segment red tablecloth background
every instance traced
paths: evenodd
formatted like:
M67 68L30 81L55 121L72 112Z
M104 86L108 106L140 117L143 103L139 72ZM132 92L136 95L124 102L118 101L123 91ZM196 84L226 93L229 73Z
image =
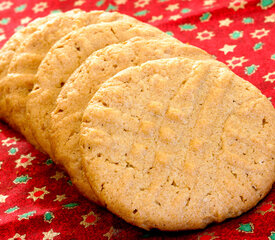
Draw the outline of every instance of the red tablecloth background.
M208 240L213 239L266 239L275 240L275 189L252 210L238 218L228 220L220 224L212 224L204 230L173 233L166 233L155 231L147 232L132 226L103 209L98 207L81 196L72 185L67 175L60 170L49 158L33 148L21 135L14 131L5 124L0 122L0 239L52 239L56 240L65 239L158 239L167 238ZM94 1L82 0L0 0L0 46L4 44L15 31L34 19L54 12L65 11L75 8L86 10L100 9L108 11L118 11L135 17L142 21L147 22L155 26L181 40L199 47L216 56L218 60L228 64L233 71L259 88L270 100L275 106L275 7L274 0L183 0L179 1L171 0L115 0L111 1L105 0Z

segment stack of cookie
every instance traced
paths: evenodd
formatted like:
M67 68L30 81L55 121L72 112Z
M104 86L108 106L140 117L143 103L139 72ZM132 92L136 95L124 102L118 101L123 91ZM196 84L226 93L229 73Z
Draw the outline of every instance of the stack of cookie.
M203 50L184 44L153 27L122 14L98 11L86 12L75 10L36 20L15 34L3 47L0 54L0 117L24 135L35 147L48 154L69 173L73 182L82 194L94 202L105 207L128 222L145 229L178 230L202 228L212 222L220 222L227 218L237 216L251 208L267 194L275 180L275 112L270 102L254 86L235 75L223 64L215 60Z

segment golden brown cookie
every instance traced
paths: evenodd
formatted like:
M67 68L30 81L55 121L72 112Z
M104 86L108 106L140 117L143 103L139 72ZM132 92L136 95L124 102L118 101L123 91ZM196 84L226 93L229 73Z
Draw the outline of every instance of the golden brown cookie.
M197 61L184 58L174 58L151 61L136 67L131 67L122 71L103 84L94 96L84 112L80 142L84 166L88 180L98 198L108 209L128 222L146 229L157 228L163 230L182 230L203 228L211 222L220 222L228 218L235 217L255 206L270 190L275 179L275 111L270 102L254 86L235 75L223 64L213 60Z
M140 37L136 37L125 42L117 44L113 44L103 49L97 51L93 54L71 75L69 79L63 87L56 101L56 107L51 116L51 139L52 153L57 163L63 165L71 177L72 181L84 195L94 200L95 196L91 190L86 178L81 168L81 158L79 146L79 131L83 113L88 103L101 84L120 71L128 67L139 65L149 60L179 56L183 56L195 59L209 59L212 57L202 50L190 45L183 44L173 38L157 39L145 39Z

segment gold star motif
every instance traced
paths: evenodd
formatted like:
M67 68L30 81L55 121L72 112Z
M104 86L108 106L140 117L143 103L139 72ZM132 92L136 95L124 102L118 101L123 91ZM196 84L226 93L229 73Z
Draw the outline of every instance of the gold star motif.
M41 12L43 12L47 7L48 9L48 5L47 2L41 2L37 4L31 9L36 13Z
M275 21L275 12L274 14L267 16L265 16L265 21L263 22L268 23L269 22L274 23Z
M266 75L262 77L266 80L263 81L268 82L269 82L273 83L275 80L275 71L270 73L269 73Z
M202 32L198 32L196 38L202 41L204 40L208 40L215 36L216 35L212 32L206 30Z
M38 188L34 187L34 190L31 192L29 192L29 196L27 198L33 199L33 201L36 201L38 199L44 199L44 197L47 193L48 194L50 193L46 190L46 186L45 186L41 188Z
M52 231L54 230L52 228L51 230L47 232L43 232L44 238L43 236L43 240L53 240L53 238L61 234L57 232Z
M24 17L26 18L22 18L20 21L21 24L25 24L30 22L31 20L31 18L29 17Z
M216 1L217 0L204 0L204 6L209 6L213 5Z
M2 145L5 146L9 147L9 146L17 144L15 143L21 139L19 139L15 137L11 137L13 138L8 138L4 140L2 140Z
M151 20L149 20L149 22L153 22L157 21L162 20L163 16L164 15L161 15L157 16L152 16Z
M173 11L178 9L179 8L179 4L177 3L175 4L171 4L167 6L169 7L166 7L166 10L169 11Z
M3 162L1 160L0 165L0 170L2 167Z
M227 18L223 20L220 20L219 23L219 27L226 26L228 26L234 21L228 18Z
M126 0L115 0L115 2L117 5L124 4L128 1Z
M253 37L251 38L255 38L259 39L265 36L267 36L270 31L271 30L267 30L263 28L261 29L256 30L252 33L249 34Z
M229 45L225 44L222 49L221 47L219 50L223 52L224 52L225 55L230 52L233 52L235 47L237 46L235 45Z
M0 195L0 203L5 203L6 199L8 196L9 195Z
M57 170L55 175L50 177L51 178L53 178L57 181L60 179L65 177L64 173L59 171L58 172Z
M87 1L83 0L76 0L78 1L74 2L74 6L80 6L82 5Z
M120 231L116 229L112 226L111 226L108 232L103 235L103 236L108 238L108 240L110 240L111 239L113 235L115 235Z
M60 202L68 197L65 196L65 194L61 195L56 195L56 197L54 201L56 201Z
M31 154L31 153L30 153L26 155L21 155L19 159L15 161L16 165L15 169L16 168L21 167L21 166L25 168L29 165L32 165L31 161L32 162L35 158L36 157L32 157Z
M134 3L135 8L141 7L141 8L149 4L150 2L150 0L139 0Z
M16 240L20 239L21 240L25 240L26 236L26 234L22 235L21 235L17 233L13 236L14 237L7 239L10 240Z
M99 217L92 211L90 212L86 215L84 215L80 216L84 219L79 223L82 225L84 225L85 229L86 228L92 225L95 225L98 220L99 220Z
M238 57L233 57L232 59L225 61L227 62L229 67L232 67L233 70L235 67L242 66L243 63L249 61L246 59L242 56L243 57L237 58Z
M231 8L235 11L240 10L238 9L243 9L245 8L245 4L247 4L247 2L243 0L235 0L229 3L229 7L227 8Z
M181 15L177 14L177 15L170 16L169 20L171 20L175 21L181 18Z
M1 34L0 37L0 41L2 41L6 39L6 38L5 34Z

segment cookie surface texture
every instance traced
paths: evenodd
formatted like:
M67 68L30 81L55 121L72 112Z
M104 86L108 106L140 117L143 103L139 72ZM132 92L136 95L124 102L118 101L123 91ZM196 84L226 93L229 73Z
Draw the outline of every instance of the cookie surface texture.
M275 138L274 134L275 112L270 102L254 86L235 75L223 64L213 60L198 61L182 58L175 58L150 61L138 67L131 67L122 71L104 83L93 97L84 113L80 141L83 163L89 183L100 200L108 209L128 222L146 229L157 228L163 230L182 230L203 228L212 222L220 222L228 218L237 216L255 206L258 201L264 197L271 188L275 178L274 164Z
M50 113L54 110L57 97L61 89L71 75L90 54L108 45L124 41L136 36L142 36L146 37L155 36L168 36L152 26L145 24L137 24L136 20L127 21L126 19L122 21L115 21L108 23L100 23L91 25L70 33L62 39L53 47L40 66L37 75L37 83L34 89L29 96L27 104L27 111L34 135L38 142L47 153L51 154L51 149L49 139L49 133Z
M149 60L179 56L183 56L195 59L210 59L210 55L198 48L181 43L172 38L162 39L146 39L138 37L122 43L111 45L92 54L71 76L62 89L57 99L56 108L52 113L51 120L51 144L53 153L55 160L65 167L71 177L72 181L78 188L82 192L87 196L93 200L94 194L90 191L90 187L85 176L82 171L81 166L81 158L79 144L79 132L83 113L88 103L101 84L120 71L128 67L139 65Z

